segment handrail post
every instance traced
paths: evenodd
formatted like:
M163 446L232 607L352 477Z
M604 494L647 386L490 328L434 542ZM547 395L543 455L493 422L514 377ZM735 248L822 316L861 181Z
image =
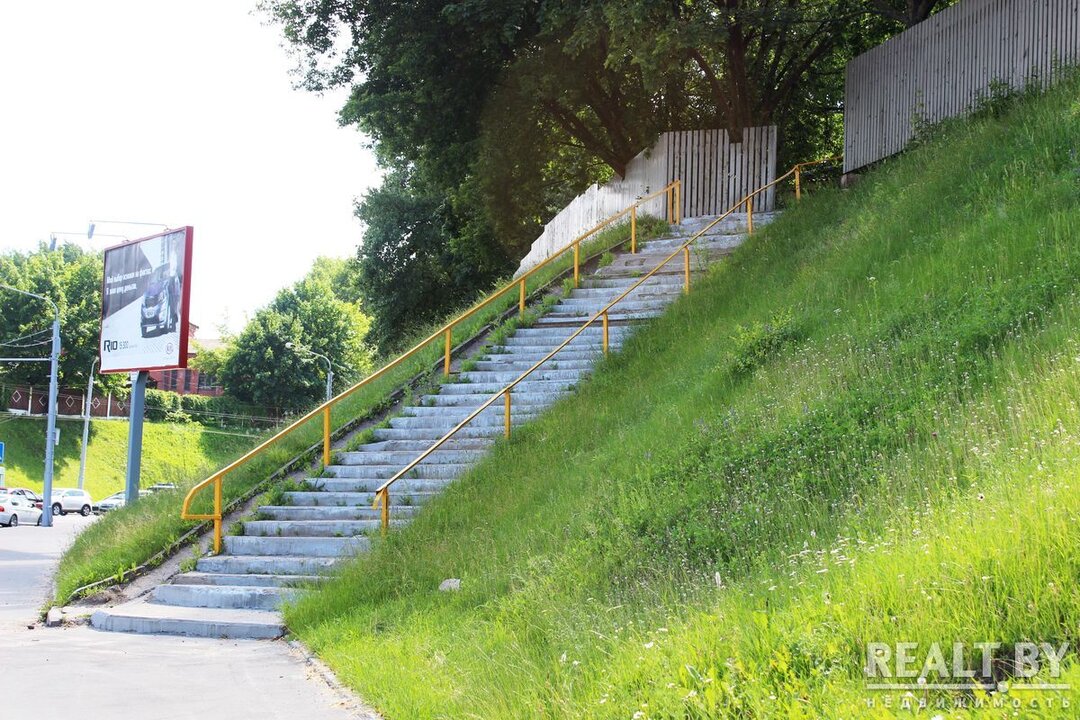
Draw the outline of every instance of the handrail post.
M667 218L669 225L674 221L674 196L676 184L674 183L668 188L667 195Z
M748 231L748 235L753 235L753 197L751 196L747 198L747 213Z
M797 201L801 200L801 166L796 164L794 178L795 182L795 193Z
M511 434L511 393L509 389L504 393L505 401L504 430L505 438L510 438Z
M683 247L684 255L684 291L689 294L690 288L691 273L690 260L690 253L689 246Z
M452 328L448 327L445 333L444 362L444 377L449 377L451 369L451 357L452 335Z
M609 320L608 313L605 311L602 316L602 333L603 351L606 356L609 351Z
M220 554L221 550L222 538L222 477L218 476L215 480L214 487L214 555Z
M630 220L631 228L631 253L636 255L637 249L636 237L637 233L637 207L635 204L631 209L631 216Z
M681 225L682 216L681 201L681 180L677 180L675 187L675 225Z
M385 488L381 493L382 499L381 511L380 515L381 521L381 531L384 536L387 532L389 527L390 513L389 509L390 505L389 488Z
M519 313L524 316L526 304L526 282L524 278L522 278L519 288Z
M329 405L324 408L323 415L323 463L324 467L329 466L331 462L330 433L331 421L331 409Z
M574 246L574 287L578 289L580 280L580 242L576 242Z

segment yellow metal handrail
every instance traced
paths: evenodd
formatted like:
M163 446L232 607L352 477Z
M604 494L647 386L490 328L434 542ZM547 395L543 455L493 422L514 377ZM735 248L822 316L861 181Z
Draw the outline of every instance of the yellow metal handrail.
M563 342L506 386L494 394L416 458L377 489L372 507L381 510L381 524L384 534L389 527L390 501L390 487L407 474L485 410L498 401L500 397L504 398L504 435L509 439L511 428L511 393L516 386L553 357L599 319L602 324L602 337L603 353L607 353L609 349L609 323L608 314L611 309L681 253L684 258L684 292L690 292L690 245L722 221L742 207L746 208L749 235L753 233L753 197L768 190L789 177L794 176L796 181L796 197L800 199L799 184L802 168L830 161L836 158L826 158L797 164L786 173L742 198L730 208L692 236L650 271L593 315Z
M233 462L191 488L182 505L181 518L185 520L212 520L214 524L214 553L220 553L223 510L222 505L223 479L226 474L238 468L269 447L290 434L321 413L323 417L323 465L329 465L331 461L331 410L337 403L377 379L426 348L440 337L444 338L443 364L444 376L450 375L453 328L516 287L519 288L519 312L524 314L527 294L526 282L529 278L568 251L573 250L574 263L573 267L574 287L578 286L580 279L581 243L590 237L629 214L631 230L631 252L637 251L637 214L640 206L662 196L667 196L668 218L678 225L681 221L681 180L676 180L659 190L640 198L623 210L607 218L569 243L523 274L455 318L404 353L330 400L320 405ZM190 512L190 505L197 494L213 484L214 512L198 514Z

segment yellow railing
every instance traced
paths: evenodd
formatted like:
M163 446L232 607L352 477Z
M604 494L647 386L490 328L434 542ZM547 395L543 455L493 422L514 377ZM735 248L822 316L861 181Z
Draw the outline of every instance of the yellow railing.
M525 312L528 279L568 251L573 251L573 275L575 288L580 283L581 243L629 214L631 232L630 243L632 253L637 251L637 222L638 208L644 204L666 195L668 218L677 225L681 220L681 181L677 180L659 190L639 199L622 211L609 217L575 239L529 270L452 320L410 349L335 397L309 412L244 455L193 487L188 493L182 505L181 518L185 520L212 520L214 524L214 553L220 553L223 515L222 490L224 477L321 414L323 419L323 465L331 464L331 411L337 403L378 379L428 347L440 338L444 339L443 368L445 377L450 375L453 328L515 288L519 290L518 304L520 314ZM201 491L213 485L214 509L212 513L192 513L190 507L193 500Z
M753 201L755 197L794 175L797 200L801 198L801 174L804 167L831 161L834 157L819 160L797 164L784 174L740 199L737 203L692 236L650 271L593 315L563 342L506 386L495 393L414 460L385 482L376 490L373 508L381 509L381 524L384 534L388 528L390 520L390 488L485 410L497 402L500 398L504 398L504 434L508 439L511 433L512 393L513 389L599 320L602 326L602 347L605 354L609 351L609 310L639 287L677 256L682 253L684 264L684 292L689 292L691 280L690 247L695 241L723 220L741 208L746 209L748 234L753 232Z

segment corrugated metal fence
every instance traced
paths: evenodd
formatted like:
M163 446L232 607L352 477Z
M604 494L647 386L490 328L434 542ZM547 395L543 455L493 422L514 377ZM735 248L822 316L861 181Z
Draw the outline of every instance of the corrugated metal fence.
M1049 83L1060 67L1080 63L1080 0L963 0L852 60L846 67L844 169L848 172L901 151L912 138L916 122L932 123L968 112L980 99L987 96L993 83L1003 83L1018 90L1030 82Z
M682 216L687 217L714 215L725 211L741 198L775 178L777 133L775 126L744 128L742 142L730 143L726 130L675 131L663 133L654 146L639 154L628 164L625 178L592 186L572 201L549 222L519 266L518 274L540 262L604 219L624 209L637 199L666 186L675 179L682 179ZM641 212L667 219L667 202L662 196L644 205ZM775 196L771 189L755 203L755 210L773 210Z

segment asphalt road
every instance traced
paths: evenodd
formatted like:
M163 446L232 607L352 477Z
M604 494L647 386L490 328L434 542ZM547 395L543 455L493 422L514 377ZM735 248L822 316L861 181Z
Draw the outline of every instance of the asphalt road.
M29 628L51 590L51 577L60 553L78 532L95 519L70 515L55 519L55 528L0 528L0 676L5 689L0 707L0 717L42 720L98 719L180 720L195 717L220 717L232 720L360 720L374 717L351 694L337 687L318 665L310 662L302 650L283 641L243 641L132 635L97 631L84 625L58 628Z
M68 546L75 536L96 519L94 515L87 518L74 514L53 518L53 527L47 528L24 525L14 528L0 527L0 632L6 632L9 625L15 624L23 627L32 622L51 592L51 575L61 552Z

